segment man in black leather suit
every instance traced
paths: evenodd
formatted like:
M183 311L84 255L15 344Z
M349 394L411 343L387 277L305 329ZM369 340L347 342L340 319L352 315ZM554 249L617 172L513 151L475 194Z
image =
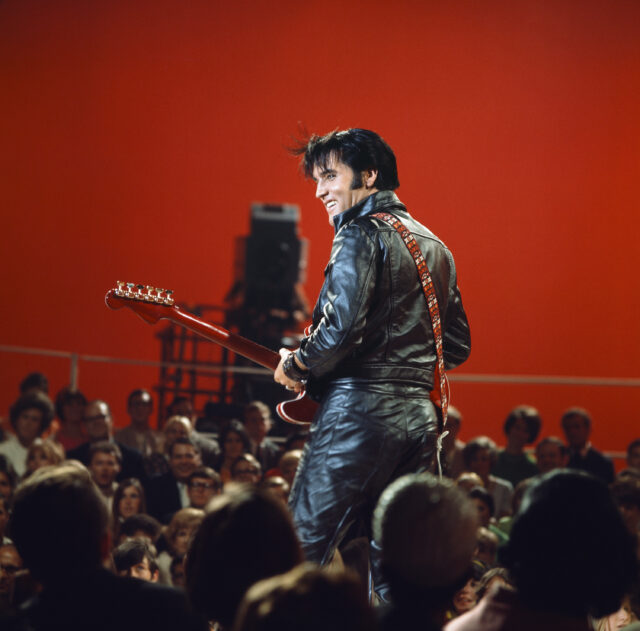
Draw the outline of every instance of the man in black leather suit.
M386 485L403 474L427 470L434 454L437 434L437 416L428 394L433 387L436 354L432 324L415 264L399 234L388 224L370 215L383 211L397 216L414 235L424 255L434 283L440 311L445 365L448 370L466 361L470 351L469 329L458 288L452 254L432 232L413 219L393 191L399 186L395 155L380 135L360 128L311 137L295 152L302 156L305 174L317 183L316 194L327 210L335 235L323 286L313 313L313 327L295 352L280 349L282 359L274 375L277 382L299 392L303 386L320 403L290 496L290 505L307 560L327 564L337 547L356 522L369 530L373 508Z

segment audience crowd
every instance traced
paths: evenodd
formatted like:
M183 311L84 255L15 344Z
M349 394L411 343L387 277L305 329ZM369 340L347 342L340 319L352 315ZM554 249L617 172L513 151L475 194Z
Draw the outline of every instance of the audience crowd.
M5 422L0 425L0 627L18 631L54 629L198 629L284 631L296 629L498 631L529 629L603 631L640 627L640 586L638 579L640 512L640 437L628 445L626 467L616 475L611 460L590 444L592 420L587 410L572 406L559 419L565 438L545 435L538 410L523 404L506 414L502 449L488 436L476 436L465 444L458 438L464 417L452 407L442 455L444 478L425 472L402 476L385 490L363 531L354 533L324 569L305 562L286 502L308 433L291 433L285 440L269 438L273 423L270 408L258 400L245 405L243 418L196 419L191 400L178 396L170 405L159 429L152 428L153 398L147 389L134 389L127 398L128 425L116 431L109 404L67 387L50 400L46 376L35 372L27 376ZM369 571L368 538L376 549L380 572Z

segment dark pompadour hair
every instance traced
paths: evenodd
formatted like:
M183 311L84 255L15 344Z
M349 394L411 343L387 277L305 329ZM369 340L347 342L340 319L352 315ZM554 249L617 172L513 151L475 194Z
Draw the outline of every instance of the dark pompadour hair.
M374 169L378 171L375 187L379 190L394 190L398 188L399 184L395 154L383 138L373 131L357 128L340 131L336 130L323 136L313 135L299 142L291 150L293 154L302 156L302 166L305 176L312 177L314 168L318 166L325 169L330 159L334 157L348 166L353 170L355 176L354 187L361 185L361 173L369 169Z

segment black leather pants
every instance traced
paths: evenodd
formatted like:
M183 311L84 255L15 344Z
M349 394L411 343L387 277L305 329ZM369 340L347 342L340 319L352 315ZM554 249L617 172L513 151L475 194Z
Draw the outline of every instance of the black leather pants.
M308 561L327 563L347 531L356 522L363 524L370 535L372 514L380 494L391 481L404 474L428 470L435 451L437 422L434 408L428 397L428 390L420 387L341 380L332 384L325 395L311 428L311 433L296 475L289 502L302 546Z

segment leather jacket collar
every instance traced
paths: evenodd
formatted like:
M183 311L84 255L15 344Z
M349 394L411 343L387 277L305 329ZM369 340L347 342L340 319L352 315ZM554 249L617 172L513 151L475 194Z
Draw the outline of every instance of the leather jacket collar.
M406 208L400 201L394 191L384 190L373 194L333 218L335 234L346 224L358 217L366 216L377 212L388 211L395 207L401 210L406 210Z

